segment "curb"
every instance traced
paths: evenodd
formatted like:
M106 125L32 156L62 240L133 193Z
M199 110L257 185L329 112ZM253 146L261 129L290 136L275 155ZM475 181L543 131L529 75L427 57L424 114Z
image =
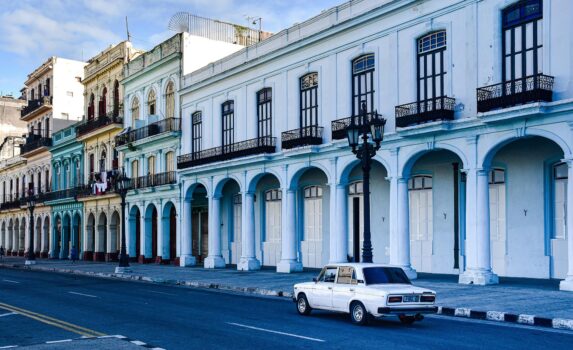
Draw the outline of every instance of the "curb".
M292 292L280 291L255 287L242 287L215 283L196 281L163 279L131 274L125 274L107 273L55 268L22 266L15 264L0 264L0 267L16 269L22 268L31 270L73 274L94 277L146 282L150 283L182 286L203 289L212 289L235 292L252 295L273 296L290 299L294 296ZM525 314L516 314L497 311L480 311L467 308L455 308L443 306L439 306L437 314L445 316L466 318L500 322L514 323L533 326L566 330L573 330L573 319L555 318L548 318Z
M467 318L500 322L504 322L521 324L540 327L569 330L573 330L573 319L553 318L548 318L525 314L517 314L494 311L480 311L467 308L455 308L439 306L437 314L446 316Z

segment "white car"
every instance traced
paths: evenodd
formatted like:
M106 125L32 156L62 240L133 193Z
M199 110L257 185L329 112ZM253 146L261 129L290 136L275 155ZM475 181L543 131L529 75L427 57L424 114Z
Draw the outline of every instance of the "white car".
M398 316L401 322L407 324L423 319L422 314L436 313L438 309L435 305L436 293L430 289L413 286L401 267L368 263L341 263L339 264L329 264L323 268L317 278L313 278L313 282L305 282L294 285L293 299L296 303L299 314L308 316L312 309L317 309L349 313L353 323L365 325L370 317Z

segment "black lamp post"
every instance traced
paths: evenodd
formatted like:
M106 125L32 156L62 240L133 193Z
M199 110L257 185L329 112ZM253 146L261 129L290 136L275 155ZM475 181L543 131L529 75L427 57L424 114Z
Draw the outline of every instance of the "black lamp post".
M121 245L119 259L119 265L116 269L116 273L123 273L130 272L129 267L129 257L126 250L126 237L125 220L125 216L126 196L131 184L131 180L124 175L123 170L116 181L116 191L121 197L122 218L121 231Z
M25 265L31 265L36 264L34 249L34 220L33 213L35 208L36 202L36 196L34 193L33 188L28 189L28 195L26 199L28 205L29 213L29 247L25 263Z
M363 173L364 238L362 253L362 261L366 263L372 263L373 259L371 238L370 225L370 193L369 188L370 174L372 159L380 148L384 133L384 128L386 120L379 115L376 110L371 113L366 112L366 102L362 100L360 115L351 117L350 125L346 128L347 138L353 152L361 162Z

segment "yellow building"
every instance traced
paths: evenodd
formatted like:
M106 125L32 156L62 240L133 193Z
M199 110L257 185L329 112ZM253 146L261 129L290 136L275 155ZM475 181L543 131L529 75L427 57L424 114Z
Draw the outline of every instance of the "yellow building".
M123 93L120 82L123 77L123 65L142 52L134 49L129 41L124 41L105 50L90 60L84 70L85 122L76 128L77 139L84 145L84 187L78 196L78 201L83 202L83 223L82 256L83 260L108 261L117 260L120 247L121 219L121 199L115 192L115 181L121 172L119 155L115 148L115 136L123 129Z

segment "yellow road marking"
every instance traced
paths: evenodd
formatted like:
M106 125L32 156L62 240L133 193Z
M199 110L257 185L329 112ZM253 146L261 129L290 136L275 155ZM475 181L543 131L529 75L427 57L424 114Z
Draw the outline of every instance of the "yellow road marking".
M92 337L95 336L104 336L105 334L86 328L44 315L14 306L3 303L0 303L0 308L17 313L30 318L65 330L84 336Z

